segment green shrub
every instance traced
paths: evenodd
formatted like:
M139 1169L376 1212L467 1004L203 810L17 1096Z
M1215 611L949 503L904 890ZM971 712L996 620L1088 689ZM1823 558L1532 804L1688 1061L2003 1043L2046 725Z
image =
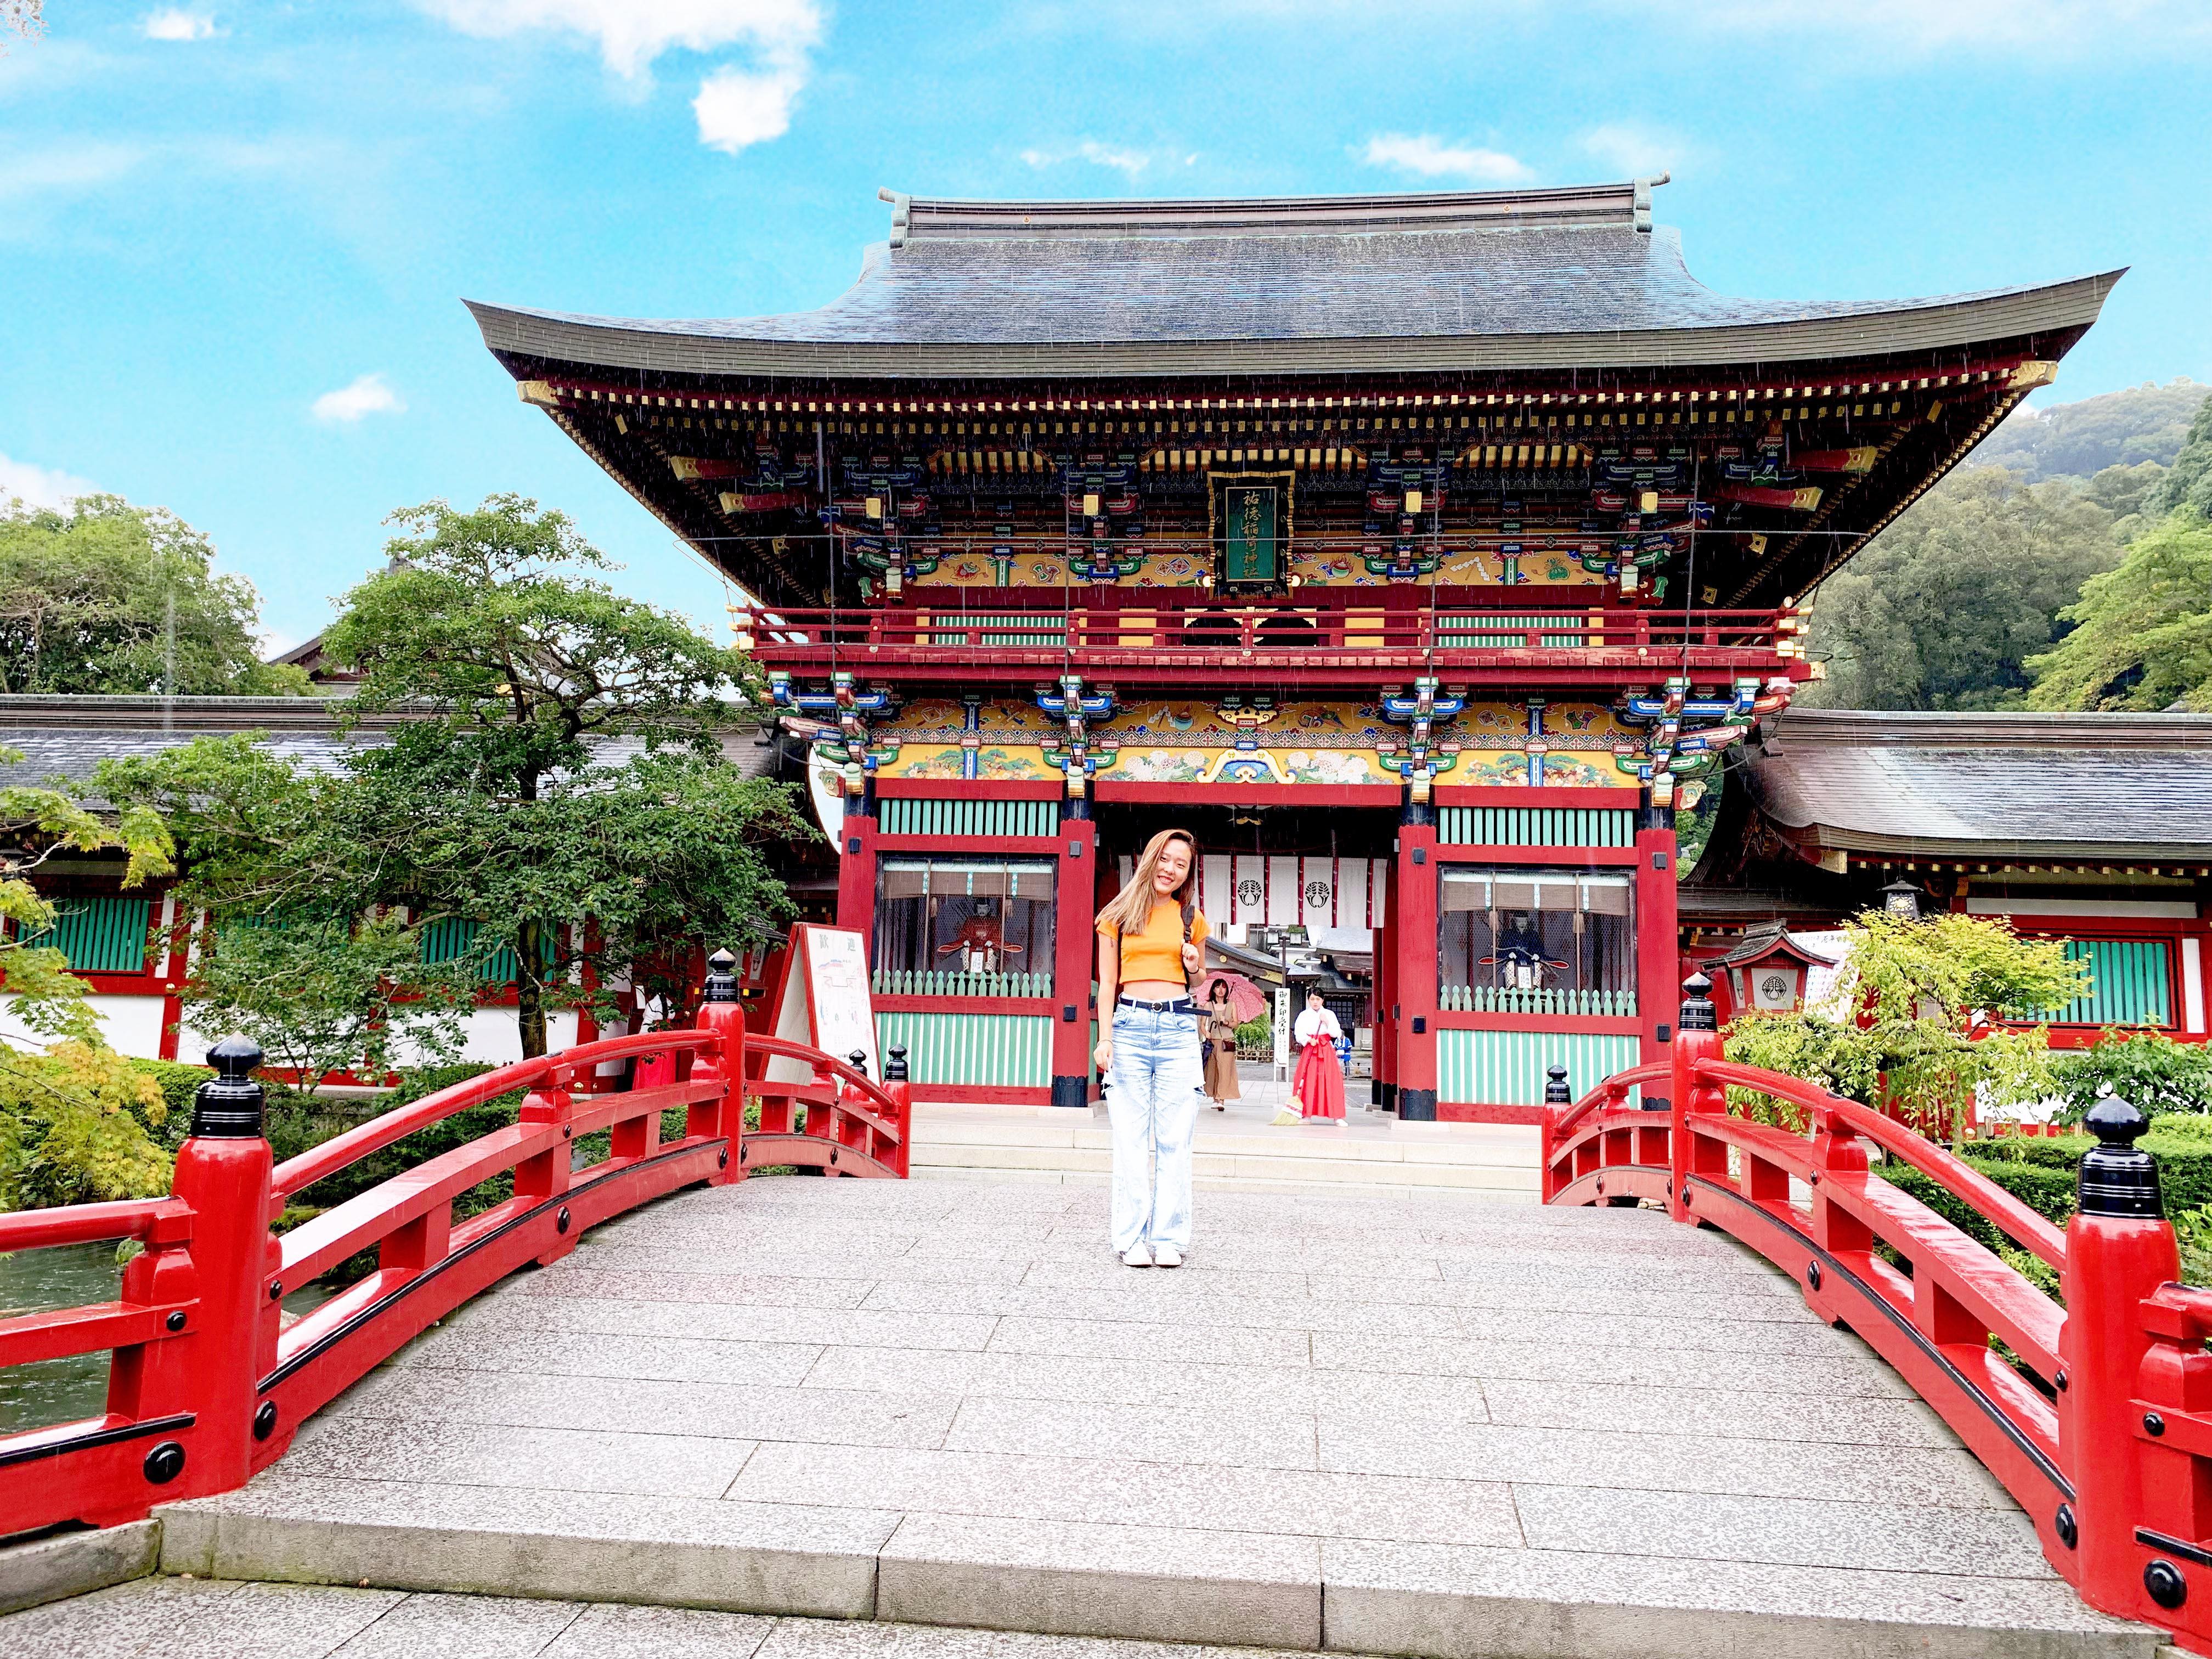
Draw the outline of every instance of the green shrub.
M2106 1030L2091 1048L2053 1054L2050 1065L2065 1101L2060 1115L2064 1121L2077 1121L2101 1094L2116 1094L2152 1114L2212 1115L2212 1045L2178 1042L2159 1032Z
M211 1067L174 1061L133 1058L127 1062L135 1073L152 1079L161 1093L167 1114L161 1123L148 1125L155 1139L173 1152L189 1134L196 1091L200 1085L216 1075Z
M1260 1048L1271 1047L1273 1039L1271 1017L1264 1015L1238 1025L1236 1029L1236 1036L1240 1048Z

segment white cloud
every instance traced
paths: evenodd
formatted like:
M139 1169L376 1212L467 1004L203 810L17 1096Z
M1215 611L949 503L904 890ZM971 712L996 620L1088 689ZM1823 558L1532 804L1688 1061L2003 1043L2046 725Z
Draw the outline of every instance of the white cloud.
M1620 177L1647 177L1668 171L1684 157L1686 143L1673 133L1631 123L1602 125L1584 134L1578 142L1580 149Z
M1087 138L1071 146L1054 149L1031 149L1020 152L1020 159L1031 168L1043 170L1076 161L1120 172L1133 181L1158 159L1150 153L1122 146L1112 145ZM1187 166L1197 159L1194 153L1182 163Z
M363 374L348 386L322 394L315 399L311 410L316 419L328 422L355 422L373 413L402 413L406 406L379 373Z
M1504 185L1523 182L1533 177L1532 170L1517 159L1503 152L1468 146L1450 146L1429 135L1380 134L1370 138L1363 158L1369 166L1393 167L1425 179L1454 178L1478 183Z
M675 47L706 53L738 46L750 53L750 64L720 67L703 78L693 103L701 143L731 153L780 137L788 130L793 103L811 76L810 54L820 40L823 22L820 0L416 0L421 8L464 33L492 39L541 29L580 35L595 41L608 69L626 78L641 77L661 54Z
M179 7L169 7L153 12L143 21L143 34L149 40L173 42L186 42L212 38L216 32L212 17Z
M64 471L15 460L0 453L0 504L12 497L33 507L61 509L77 496L98 492L96 484Z
M780 137L788 130L793 100L805 83L805 66L799 65L759 71L730 69L720 70L704 80L693 103L701 143L733 154L750 145Z

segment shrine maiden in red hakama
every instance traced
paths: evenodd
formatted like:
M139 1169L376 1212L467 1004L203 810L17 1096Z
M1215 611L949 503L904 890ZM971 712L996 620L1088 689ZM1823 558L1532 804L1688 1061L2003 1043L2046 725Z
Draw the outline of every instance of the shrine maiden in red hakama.
M1293 1039L1300 1053L1292 1080L1291 1105L1304 1119L1332 1119L1342 1124L1346 1117L1346 1089L1336 1044L1343 1034L1335 1015L1325 1007L1318 993L1309 993L1306 1008L1293 1024Z

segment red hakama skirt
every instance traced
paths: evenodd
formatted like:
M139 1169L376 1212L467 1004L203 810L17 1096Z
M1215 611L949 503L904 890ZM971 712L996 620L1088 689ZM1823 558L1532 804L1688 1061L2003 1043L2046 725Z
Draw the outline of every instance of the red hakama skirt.
M1334 1044L1325 1036L1320 1036L1303 1047L1292 1081L1291 1106L1307 1118L1343 1119L1346 1115L1346 1096L1343 1076Z

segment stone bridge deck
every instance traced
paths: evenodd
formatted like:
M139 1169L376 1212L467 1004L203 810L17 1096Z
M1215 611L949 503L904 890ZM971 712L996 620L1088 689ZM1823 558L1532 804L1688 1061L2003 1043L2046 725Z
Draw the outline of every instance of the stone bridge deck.
M1200 1193L1198 1242L1182 1271L1125 1269L1106 1250L1101 1188L780 1178L681 1194L588 1236L568 1259L507 1283L416 1343L310 1423L283 1462L243 1492L164 1511L165 1572L1173 1641L1440 1656L1739 1656L1763 1642L1790 1656L2151 1656L2152 1634L2088 1612L2045 1565L2026 1519L1942 1424L1856 1339L1814 1322L1789 1281L1723 1237L1636 1212L1559 1209L1458 1193Z

